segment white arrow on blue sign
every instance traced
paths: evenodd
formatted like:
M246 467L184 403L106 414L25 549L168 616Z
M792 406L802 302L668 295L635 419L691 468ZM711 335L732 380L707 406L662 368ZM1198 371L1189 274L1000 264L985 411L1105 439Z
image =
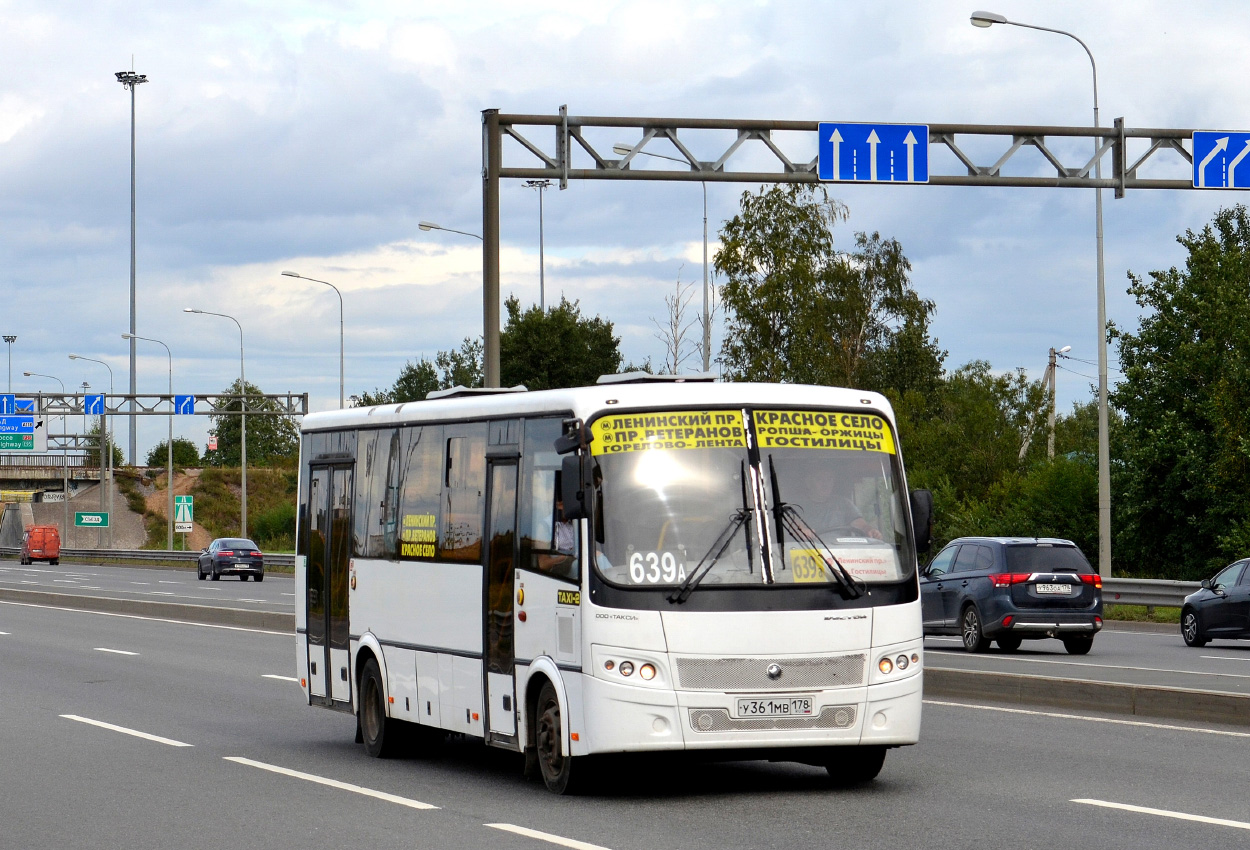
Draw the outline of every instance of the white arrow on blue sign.
M16 400L14 394L0 394L0 415L11 415L16 413Z
M195 395L174 395L174 401L175 413L180 415L189 414L194 414Z
M928 183L928 148L929 138L928 125L883 124L858 124L823 122L819 124L818 176L821 181Z
M88 394L84 396L84 413L88 415L103 415L105 411L104 408L104 402L105 396L102 394Z
M1193 187L1198 188L1250 188L1250 133L1244 132L1209 131L1194 131L1192 138L1193 164Z

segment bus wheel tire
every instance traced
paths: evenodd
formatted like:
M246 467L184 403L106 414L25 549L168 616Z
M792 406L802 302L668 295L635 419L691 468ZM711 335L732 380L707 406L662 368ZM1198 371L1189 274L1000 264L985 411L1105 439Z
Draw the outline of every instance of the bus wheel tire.
M849 787L866 783L874 780L883 767L886 751L885 746L858 746L854 747L839 747L826 763L826 769L835 785L842 787Z
M563 733L561 711L556 690L550 682L546 682L541 689L537 700L535 747L539 771L548 790L561 795L574 793L573 782L573 758L563 752Z
M362 738L366 751L370 756L378 758L390 758L396 751L399 736L398 722L387 717L384 699L384 689L379 667L375 659L370 658L363 667L360 688L360 711L358 719Z

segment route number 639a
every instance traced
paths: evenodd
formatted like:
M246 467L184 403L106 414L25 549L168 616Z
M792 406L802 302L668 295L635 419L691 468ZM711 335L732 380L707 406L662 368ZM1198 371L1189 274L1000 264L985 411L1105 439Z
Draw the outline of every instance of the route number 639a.
M676 583L685 580L686 574L683 564L679 563L676 556L671 552L634 552L629 558L629 570L631 582L638 584Z

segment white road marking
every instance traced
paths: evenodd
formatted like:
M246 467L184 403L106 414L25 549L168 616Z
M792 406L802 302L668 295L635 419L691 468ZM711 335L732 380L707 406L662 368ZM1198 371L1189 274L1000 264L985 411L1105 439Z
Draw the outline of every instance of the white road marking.
M54 579L52 583L61 583L78 584L80 580L58 579Z
M955 707L1067 720L1072 720L1157 729L1169 731L1182 731L1242 738L1250 738L1250 732L1244 732L1138 721L1063 713L1003 707L997 706L925 699L925 704L949 707Z
M314 775L240 757L224 757L225 760L271 772L320 784L420 810L438 809L439 807L430 804L348 783Z
M96 647L94 651L99 651L109 653L131 656L137 656L138 652L119 650L101 647Z
M194 745L178 741L99 721L71 714L64 714L60 717L118 732L151 741L177 747L191 747Z
M102 588L94 586L80 586L79 590L80 589L93 589L98 590L102 589Z
M1199 657L1204 659L1221 660L1229 660L1245 662L1250 662L1250 657L1217 656L1208 656L1204 655Z
M999 660L1033 664L1050 664L1094 668L1108 670L1118 670L1177 674L1229 678L1245 678L1250 679L1250 674L1235 674L1216 672L1133 666L1113 664L1101 664L1053 659L1040 659L1024 657L1014 657L1006 655L982 656ZM967 669L976 672L986 672L968 668L935 668L939 669Z
M594 844L514 825L502 823L493 823L485 826L539 840L578 850L608 850L601 845Z
M201 627L208 628L279 636L290 638L291 632L199 622L112 612L105 612L30 603L0 600L0 605L12 605L20 607L27 607L81 614L90 614L98 616L114 617Z
M178 581L164 580L159 580L158 583L167 584L182 584L183 582Z
M38 584L38 582L36 581L25 580L21 580L20 583L25 584Z
M10 635L10 633L6 632L0 631L0 635Z
M135 585L141 585L145 586L150 585L150 582L139 582L133 581L129 583Z
M1091 799L1074 799L1070 802L1138 813L1147 814L1207 824L1224 826L1241 829L1250 830L1250 823L1220 818L1215 818L1187 813Z
M296 594L292 593L284 592L280 595L287 596L292 596L292 597Z
M150 595L156 595L173 596L177 594L167 591L152 591L147 593Z
M298 683L300 681L298 678L273 674L262 674L262 677L272 679L284 681L294 682Z
M236 600L240 602L258 603L263 604L268 600L261 599L243 598Z

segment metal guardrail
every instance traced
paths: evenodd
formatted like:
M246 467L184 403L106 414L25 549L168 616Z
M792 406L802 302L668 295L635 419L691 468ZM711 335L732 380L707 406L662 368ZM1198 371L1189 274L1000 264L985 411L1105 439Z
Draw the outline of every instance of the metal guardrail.
M131 562L185 562L190 565L196 562L200 553L195 551L160 550L80 549L61 548L61 557L68 559L120 561ZM264 558L265 565L269 566L294 568L295 555L265 553ZM20 549L16 547L0 547L0 554L11 557L19 557Z
M1103 578L1103 604L1124 604L1163 607L1181 607L1186 596L1201 588L1200 582L1187 582L1164 580L1146 580L1115 578Z

